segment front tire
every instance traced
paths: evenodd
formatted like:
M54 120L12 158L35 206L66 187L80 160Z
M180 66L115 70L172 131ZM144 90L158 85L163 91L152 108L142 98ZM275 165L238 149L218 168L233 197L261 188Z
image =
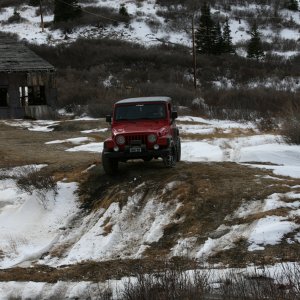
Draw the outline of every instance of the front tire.
M104 152L102 152L102 162L103 168L106 174L111 175L113 175L117 173L118 169L118 160L116 159L105 157Z
M176 143L176 149L177 155L176 160L178 163L181 159L181 141L179 137L178 136Z
M170 153L167 156L163 157L163 161L166 167L171 168L169 167L174 167L176 165L177 157L177 151L175 146L172 146Z

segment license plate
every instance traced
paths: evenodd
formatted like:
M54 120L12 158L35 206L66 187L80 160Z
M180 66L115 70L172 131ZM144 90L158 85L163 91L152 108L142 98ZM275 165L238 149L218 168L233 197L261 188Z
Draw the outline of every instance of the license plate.
M130 148L130 152L135 152L133 153L140 152L143 150L139 147L132 147L134 148Z

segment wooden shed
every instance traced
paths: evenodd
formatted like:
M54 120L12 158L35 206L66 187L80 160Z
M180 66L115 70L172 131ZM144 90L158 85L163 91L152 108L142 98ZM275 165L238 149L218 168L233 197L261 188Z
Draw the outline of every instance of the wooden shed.
M28 117L36 119L44 119L53 117L53 114L57 96L57 92L55 78L55 68L28 48L22 43L0 34L0 119L17 118L21 118Z

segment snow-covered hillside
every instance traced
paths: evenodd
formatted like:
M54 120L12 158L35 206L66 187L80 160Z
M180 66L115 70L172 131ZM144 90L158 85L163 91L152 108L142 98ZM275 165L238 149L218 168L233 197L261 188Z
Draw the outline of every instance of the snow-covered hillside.
M86 4L85 2L81 3L83 9L85 14L89 14L88 6L99 7L106 7L114 9L117 14L121 4L124 4L131 18L130 24L119 23L118 25L110 25L103 28L99 28L91 26L83 26L74 29L72 33L65 34L60 30L53 30L49 27L45 28L45 32L41 31L40 24L39 9L31 6L11 7L3 8L0 12L1 31L15 33L22 39L26 40L32 43L54 45L73 41L80 37L87 37L91 38L102 37L107 37L140 43L146 46L154 45L162 42L162 41L191 46L191 32L189 18L175 29L171 26L166 18L157 13L163 11L168 11L168 7L163 7L157 4L155 0L140 1L106 0L95 0L94 2ZM270 43L275 40L281 39L285 41L298 41L300 37L299 29L300 23L300 19L299 12L295 12L283 9L278 12L279 17L286 21L286 25L291 19L290 25L281 26L275 29L270 23L274 17L270 16L273 11L271 6L248 4L246 1L244 6L231 5L231 11L226 11L221 7L212 8L212 14L221 18L228 17L234 45L235 44L243 43L250 39L249 32L250 28L249 24L257 18L263 18L267 20L266 25L260 26L260 31L264 40ZM291 51L287 50L286 51L278 49L270 52L277 55L288 57L299 54L299 49ZM23 19L21 23L8 23L7 20L13 15L15 8ZM44 22L49 22L53 21L53 14L44 16ZM181 6L178 6L169 8L179 11L185 12ZM241 55L246 55L242 47L238 52ZM261 16L262 12L267 12L265 16ZM242 13L241 17L235 16ZM99 13L100 21L102 17ZM242 14L246 12L245 17Z

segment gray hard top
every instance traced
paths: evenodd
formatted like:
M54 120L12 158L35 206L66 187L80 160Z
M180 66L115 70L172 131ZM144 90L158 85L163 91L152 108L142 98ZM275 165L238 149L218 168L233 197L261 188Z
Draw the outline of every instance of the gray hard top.
M28 71L54 71L55 69L53 66L33 52L22 43L4 35L0 34L0 72L5 72L10 71L14 72L23 71L21 72Z
M152 97L146 97L130 98L121 100L115 103L118 104L129 104L133 103L148 102L170 102L171 100L171 98L170 97L162 96L156 96Z

